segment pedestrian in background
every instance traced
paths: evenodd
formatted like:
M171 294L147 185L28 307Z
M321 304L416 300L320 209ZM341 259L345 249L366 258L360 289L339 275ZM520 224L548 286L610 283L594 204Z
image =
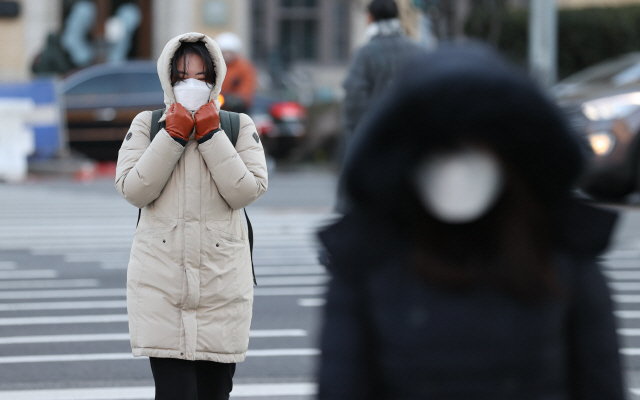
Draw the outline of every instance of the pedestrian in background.
M227 67L227 76L223 83L221 92L225 99L225 103L223 109L231 111L247 113L252 104L255 94L257 82L257 76L255 68L251 62L241 54L242 48L242 41L236 34L229 32L225 32L214 38L220 47Z
M404 34L399 18L398 8L394 0L372 0L367 7L369 24L366 33L368 42L357 51L350 64L348 72L343 84L346 94L344 101L344 121L347 134L347 147L350 138L365 113L371 105L390 84L396 79L400 66L411 56L427 51Z
M319 387L319 399L555 399L624 399L615 325L609 291L594 259L608 244L615 214L578 203L570 192L583 164L581 153L556 107L526 77L484 46L476 45L463 48L445 48L414 60L402 73L398 83L367 116L358 132L342 178L352 207L346 215L319 235L330 256L331 280L325 309Z
M218 97L225 77L226 69L222 54L217 44L206 35L191 32L175 37L167 43L158 61L158 74L164 91L166 110L159 122L165 124L151 141L152 111L145 111L136 116L119 152L116 174L116 188L128 202L141 209L127 272L127 306L133 356L149 356L158 400L229 399L236 363L244 360L248 346L253 300L252 264L247 232L241 209L256 201L267 190L267 171L264 153L251 117L240 113L240 130L235 148L220 126Z

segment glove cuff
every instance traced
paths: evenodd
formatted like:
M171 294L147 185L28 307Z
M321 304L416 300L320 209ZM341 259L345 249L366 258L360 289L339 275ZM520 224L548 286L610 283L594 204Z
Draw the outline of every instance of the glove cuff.
M188 142L188 141L184 139L179 137L171 136L173 139L184 147L185 147Z
M200 144L201 144L207 141L213 137L213 135L222 130L219 128L216 129L203 136L196 141Z

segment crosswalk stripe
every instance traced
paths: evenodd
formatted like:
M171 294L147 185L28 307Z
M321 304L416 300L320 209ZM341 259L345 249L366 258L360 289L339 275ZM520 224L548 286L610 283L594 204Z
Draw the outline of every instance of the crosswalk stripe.
M610 288L615 291L640 291L640 282L609 282L607 283Z
M113 301L88 301L66 302L43 302L21 303L0 303L0 311L30 311L53 310L93 309L125 308L127 307L126 300L117 300Z
M79 354L34 355L22 356L10 356L0 357L0 364L31 363L56 362L89 361L122 360L147 359L147 357L135 357L129 353L101 353ZM316 356L320 354L320 350L312 348L301 348L289 349L286 348L282 349L269 349L247 350L247 357L270 357L303 356Z
M95 297L120 297L126 295L126 289L122 288L114 288L110 289L81 289L59 290L20 291L0 291L0 299L33 299L56 298L71 298L86 297L90 298Z
M98 323L128 322L127 314L114 314L112 315L91 315L69 316L32 317L0 318L0 326L33 325L46 325L69 324Z
M617 332L619 335L624 336L640 336L640 329L618 329Z
M633 319L640 318L640 311L614 311L614 315L619 318L626 319Z
M320 265L294 265L290 266L256 266L255 271L257 276L282 275L301 275L322 274L326 273L325 267Z
M58 280L41 280L19 281L0 281L0 289L36 289L59 288L68 288L91 287L98 287L100 282L96 279L69 279L65 280L62 279Z
M0 400L31 400L35 399L42 400L129 400L133 399L142 400L155 399L155 388L151 385L141 387L103 387L97 388L63 389L20 390L10 391L0 391ZM231 398L299 396L314 396L317 392L317 384L308 382L300 382L296 383L256 384L234 384Z
M616 280L640 280L640 271L603 271L603 274L609 278L609 279Z
M17 263L13 261L0 261L0 270L13 270L17 268Z
M126 296L126 289L122 288L116 288L112 289L76 289L62 290L6 291L0 291L0 299L14 300L21 299L36 299L59 298L75 298L118 297L122 297ZM261 287L259 286L254 289L254 296L281 296L304 295L319 295L325 293L326 288L322 286L296 287Z
M0 345L15 344L51 343L80 342L91 342L114 341L127 341L131 339L128 333L118 333L116 334L107 334L63 335L35 336L2 337L0 337Z
M325 275L309 275L307 276L275 276L261 277L259 283L260 287L269 286L288 286L311 285L322 285L328 283L329 277Z
M631 356L636 356L640 355L640 348L620 348L619 351L619 353L624 355Z
M613 295L612 298L615 302L622 303L640 303L640 295Z
M0 271L0 280L27 279L57 278L57 271L52 269L47 269L45 270L16 270Z
M297 303L299 306L306 307L320 307L325 305L326 301L325 299L321 298L300 298L302 299L298 299Z
M254 289L254 296L289 296L302 295L306 296L321 295L326 292L326 287L302 287L268 288L264 288L258 287Z
M0 337L0 345L15 344L48 343L83 342L123 341L129 341L130 337L128 333L113 333L109 334L86 334L64 335L50 335L28 336ZM300 329L285 329L279 330L250 330L250 337L255 338L301 337L307 336L307 331Z

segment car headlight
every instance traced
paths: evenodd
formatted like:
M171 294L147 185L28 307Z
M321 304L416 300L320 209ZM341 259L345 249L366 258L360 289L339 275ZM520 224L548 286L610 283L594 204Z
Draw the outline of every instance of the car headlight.
M585 102L582 106L582 112L589 120L593 121L608 120L626 117L640 107L640 92L634 92L625 94L607 97Z
M600 156L604 156L610 154L615 144L615 137L607 132L595 132L587 135L587 137L590 146L595 155Z

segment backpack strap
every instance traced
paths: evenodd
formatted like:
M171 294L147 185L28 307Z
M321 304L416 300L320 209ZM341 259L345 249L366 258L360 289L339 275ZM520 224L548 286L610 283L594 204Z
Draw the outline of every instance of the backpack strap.
M220 116L220 124L221 128L226 134L235 148L238 139L240 127L240 117L239 113L225 111L221 110L219 114ZM249 240L251 259L253 279L254 284L257 285L257 283L253 261L253 231L251 223L245 208L244 212L247 223Z
M164 114L165 108L161 109L155 110L152 112L152 116L150 130L150 141L152 141L155 137L158 131L166 126L165 122L160 123L159 120L162 116Z
M239 113L225 111L221 110L219 114L220 116L220 122L221 128L226 134L235 148L239 134L240 126L240 117Z
M153 141L158 131L166 126L164 121L161 125L159 121L163 114L164 114L165 108L152 111L152 115L150 129L150 141ZM138 218L136 225L137 228L141 217L141 209L139 209Z

